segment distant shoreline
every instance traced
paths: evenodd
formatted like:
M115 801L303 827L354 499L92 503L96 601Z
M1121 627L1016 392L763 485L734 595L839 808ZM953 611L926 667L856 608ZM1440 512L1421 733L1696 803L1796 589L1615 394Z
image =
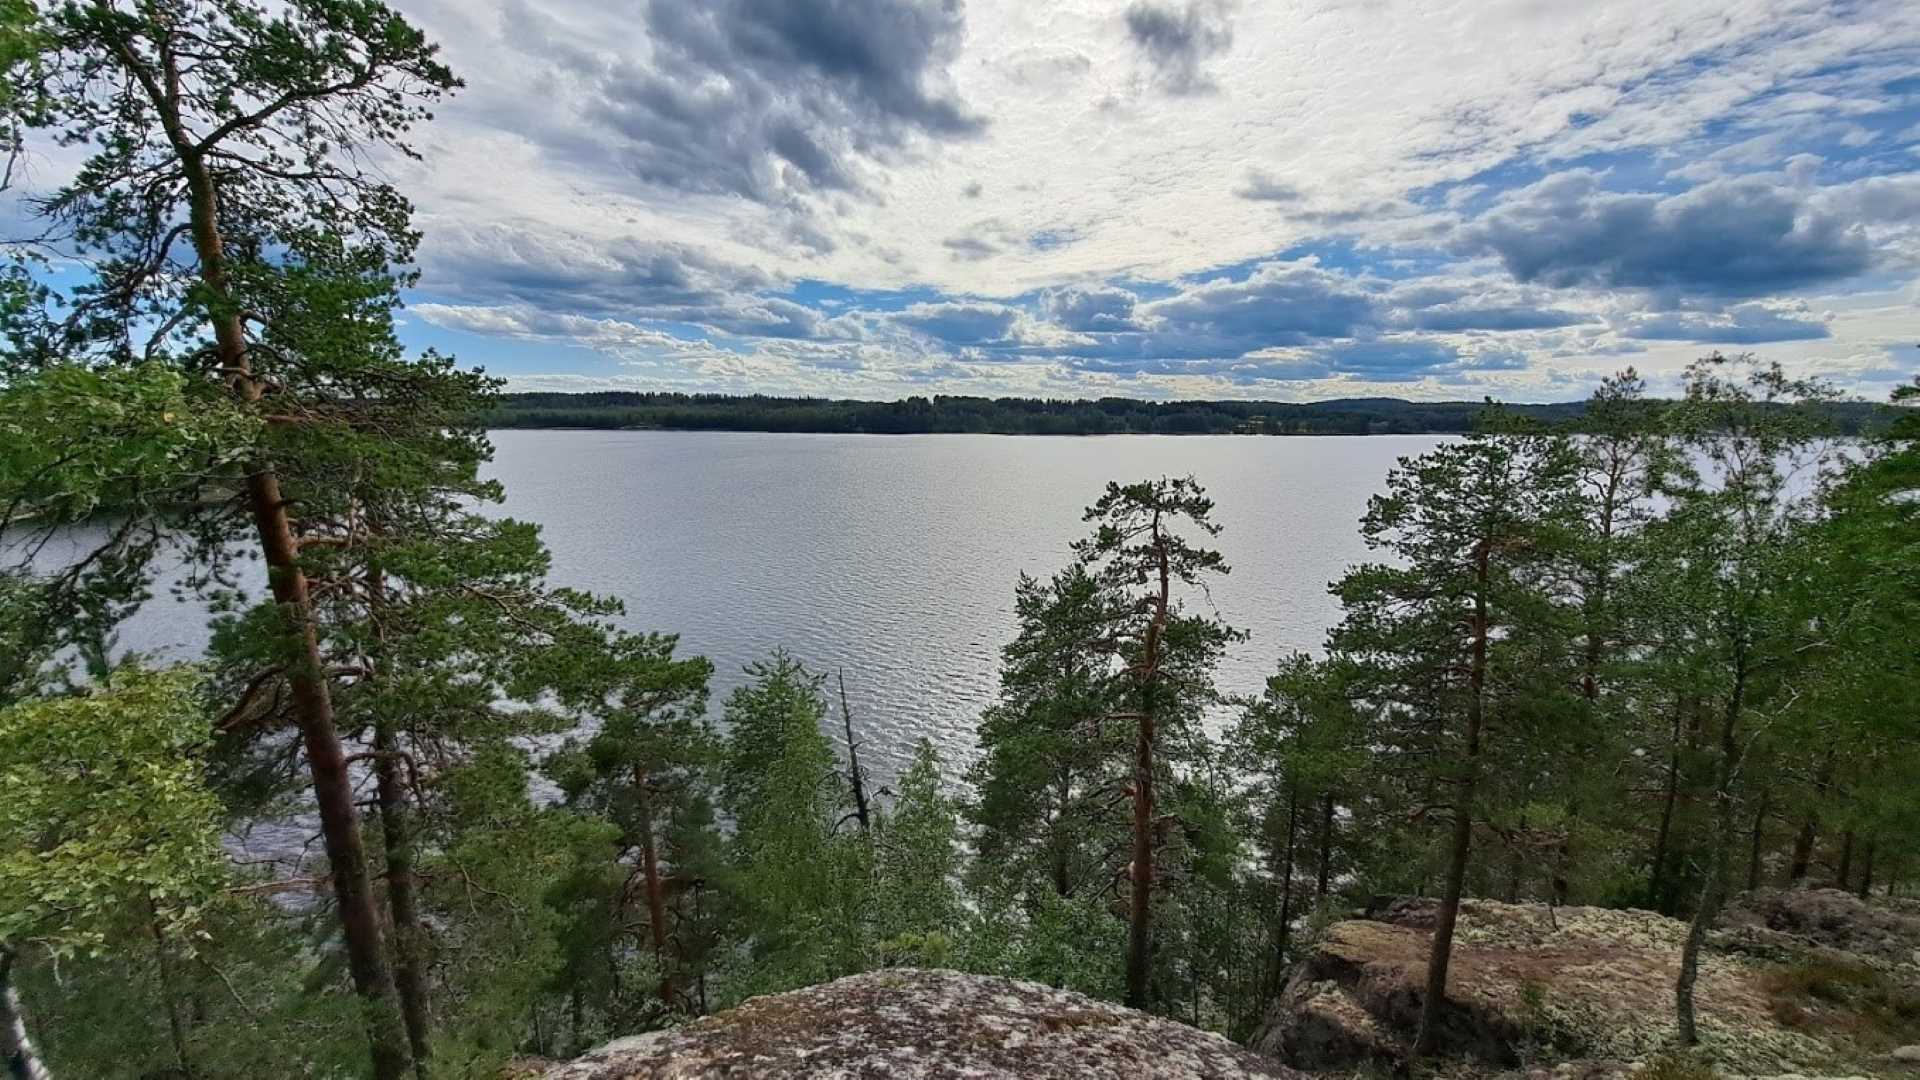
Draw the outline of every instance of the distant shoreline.
M482 422L487 429L728 431L805 434L1189 435L1309 436L1322 435L1459 435L1473 432L1488 404L1482 401L1418 402L1394 398L1340 399L1308 403L1260 401L1153 401L1123 398L1077 399L986 398L953 396L913 397L897 401L749 396L592 392L588 393L506 393ZM1580 431L1587 404L1583 402L1501 405L1503 412L1558 429ZM1841 434L1857 434L1880 426L1892 407L1868 402L1849 402L1819 407ZM1668 409L1670 401L1645 401L1648 410Z

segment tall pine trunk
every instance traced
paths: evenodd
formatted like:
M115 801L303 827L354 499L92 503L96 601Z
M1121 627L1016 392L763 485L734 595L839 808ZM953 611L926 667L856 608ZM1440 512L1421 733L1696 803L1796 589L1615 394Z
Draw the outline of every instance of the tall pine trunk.
M1151 954L1151 897L1154 878L1153 853L1155 712L1158 704L1159 654L1170 605L1171 567L1166 538L1161 533L1160 515L1156 512L1152 526L1158 560L1158 591L1153 600L1153 613L1146 632L1137 683L1139 703L1134 768L1133 828L1126 982L1126 1005L1144 1009L1148 1000Z
M644 899L646 903L651 943L661 975L658 987L658 996L671 1009L676 1003L676 994L670 957L664 879L660 869L652 809L644 772L636 766L634 771L635 799L640 836Z
M1873 879L1875 851L1875 841L1870 835L1865 846L1863 859L1862 874L1856 890L1858 896L1864 900L1870 895Z
M1749 857L1745 887L1749 892L1759 887L1762 860L1764 849L1764 827L1769 811L1770 800L1767 793L1763 793L1758 804L1751 829Z
M1812 857L1817 840L1818 820L1817 810L1810 808L1795 841L1785 884L1791 886L1804 880L1810 871ZM1815 790L1818 796L1824 797L1831 785L1834 766L1834 753L1829 749L1823 756L1821 765L1815 779Z
M1731 854L1737 831L1734 785L1739 772L1741 751L1737 730L1742 715L1746 677L1746 660L1743 653L1735 654L1734 681L1721 728L1721 743L1714 790L1716 827L1708 874L1683 947L1680 969L1675 986L1676 1025L1681 1046L1690 1047L1698 1044L1694 997L1700 955L1707 933L1725 898Z
M1683 704L1676 698L1661 813L1651 856L1648 886L1649 902L1656 910L1667 911L1667 892L1665 874L1672 829L1678 799L1680 748Z
M1330 790L1323 795L1322 801L1317 864L1315 899L1316 907L1324 902L1329 888L1331 865L1331 853L1334 830L1335 800L1334 793Z
M353 984L362 1001L376 1080L402 1080L410 1070L408 1046L397 1009L354 800L351 775L337 727L298 543L276 470L262 461L249 473L244 487L285 637L292 702L308 762ZM162 93L155 104L169 120L167 126L185 173L190 197L190 231L209 308L219 371L235 397L250 406L264 397L263 383L252 370L241 317L228 277L215 181L204 157L179 125L177 107ZM169 69L168 85L178 82Z
M1855 833L1851 828L1842 833L1842 843L1835 875L1835 887L1845 891L1849 886L1855 841Z
M1475 552L1475 590L1466 723L1461 768L1454 796L1452 832L1444 890L1432 938L1422 1008L1414 1052L1418 1056L1431 1055L1437 1048L1440 1020L1446 1004L1445 999L1452 944L1471 846L1474 799L1477 785L1490 633L1488 603L1490 544L1483 539Z
M1289 784L1285 839L1280 867L1281 900L1267 983L1262 992L1262 1004L1277 997L1283 984L1285 972L1285 957L1289 947L1292 916L1292 898L1295 861L1299 795L1297 791Z
M414 865L414 833L405 781L402 776L398 740L388 720L376 720L374 764L378 805L385 849L388 905L393 929L394 979L417 1080L428 1080L431 1018L426 951L426 929L419 912Z

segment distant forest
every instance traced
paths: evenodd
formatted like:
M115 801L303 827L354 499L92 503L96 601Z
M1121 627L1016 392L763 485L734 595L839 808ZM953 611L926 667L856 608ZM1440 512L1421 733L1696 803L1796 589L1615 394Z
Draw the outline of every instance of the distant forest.
M1355 435L1384 434L1458 434L1473 431L1484 402L1415 402L1392 398L1359 398L1310 403L1259 401L1152 401L1114 397L1086 400L937 396L888 401L707 394L599 392L595 393L511 393L502 395L485 422L492 428L649 429L878 434L967 433L1050 435L1142 434ZM1822 406L1835 426L1849 434L1877 427L1886 407L1861 402ZM1557 426L1580 428L1585 402L1506 405L1509 412Z

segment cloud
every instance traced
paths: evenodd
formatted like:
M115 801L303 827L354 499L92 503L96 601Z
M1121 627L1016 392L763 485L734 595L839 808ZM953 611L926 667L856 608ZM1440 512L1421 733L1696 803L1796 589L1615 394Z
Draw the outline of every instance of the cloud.
M1154 66L1158 82L1173 94L1188 94L1216 89L1200 69L1207 58L1228 49L1233 41L1228 9L1221 0L1189 0L1183 8L1150 0L1137 0L1127 8L1124 18L1128 35Z
M817 336L824 331L825 318L818 310L760 292L777 284L776 279L760 271L727 263L690 247L620 238L600 239L502 223L466 224L446 223L434 230L421 259L439 295L487 305L515 305L594 316L694 323L733 335L798 338Z
M864 161L900 148L914 137L953 138L976 135L986 124L946 88L947 72L964 36L964 10L955 0L720 0L697 4L674 0L652 0L644 6L646 52L626 50L614 60L598 63L585 97L584 114L600 131L616 136L597 151L641 180L685 192L740 195L775 204L808 192L862 190ZM548 42L551 58L562 64L586 62L581 42Z
M1139 311L1152 322L1156 337L1165 342L1184 341L1187 348L1248 351L1265 346L1304 344L1315 338L1347 337L1377 316L1377 300L1350 278L1322 269L1312 263L1275 261L1262 264L1240 281L1222 280L1193 286L1174 296L1141 305Z
M1579 312L1561 309L1520 305L1480 305L1466 304L1446 304L1421 309L1410 314L1407 324L1416 329L1439 332L1456 332L1472 330L1505 331L1555 329L1594 321L1593 317Z
M1286 203L1298 202L1303 196L1303 192L1297 186L1278 180L1260 169L1249 170L1246 182L1234 192L1237 196L1246 200Z
M619 351L635 349L679 350L697 344L687 339L620 320L591 318L572 314L545 312L522 306L495 307L418 303L406 309L413 315L439 327L476 334L505 337L562 340L587 347Z
M941 244L950 251L955 259L977 261L991 257L999 251L999 247L990 241L977 236L964 235L945 238Z
M999 304L979 302L915 303L892 317L893 322L947 345L962 346L1002 343L1009 340L1023 317L1018 309Z
M1075 7L990 0L639 0L628 6L561 0L408 0L408 8L470 83L420 135L423 160L396 164L396 180L421 206L423 281L410 334L454 324L515 341L487 354L494 371L552 368L557 339L601 350L629 374L685 389L1092 394L1350 393L1360 380L1419 397L1474 381L1518 399L1568 395L1630 353L1649 377L1674 372L1706 344L1755 344L1797 370L1824 370L1911 338L1920 250L1920 6L1893 0L1644 5L1633 12L1516 0L1447 5L1313 4L1305 34L1301 7L1216 0L1104 0Z
M1516 280L1560 288L1595 287L1669 290L1683 295L1752 296L1834 283L1866 272L1873 264L1873 247L1860 223L1819 207L1807 192L1758 176L1711 181L1674 196L1604 191L1599 173L1585 168L1565 171L1501 197L1490 211L1461 233L1463 251L1495 253Z
M1423 338L1394 338L1351 342L1323 346L1311 354L1331 372L1365 381L1392 382L1415 380L1458 363L1460 358L1457 348L1446 342Z
M1615 329L1623 336L1632 339L1686 341L1707 344L1734 344L1743 345L1825 339L1832 335L1826 320L1808 317L1805 304L1785 308L1763 303L1748 303L1734 306L1723 313L1672 311L1630 315Z
M1068 330L1084 332L1114 332L1140 329L1133 316L1138 297L1124 289L1108 286L1081 287L1075 286L1047 291L1041 298L1041 309L1048 320Z

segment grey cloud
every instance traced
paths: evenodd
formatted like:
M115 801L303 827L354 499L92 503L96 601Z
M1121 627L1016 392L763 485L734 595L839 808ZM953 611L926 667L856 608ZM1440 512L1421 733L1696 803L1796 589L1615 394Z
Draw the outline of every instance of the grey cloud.
M985 123L942 87L965 31L960 0L721 0L697 4L676 0L652 0L645 8L651 56L617 61L598 73L587 116L622 137L601 151L644 180L683 191L740 195L778 204L796 192L861 189L859 159L903 147L912 136L961 137L976 133Z
M1555 329L1594 321L1591 316L1568 310L1520 305L1492 305L1448 304L1411 312L1407 324L1417 329L1438 332L1457 332L1469 330L1505 331Z
M892 321L948 345L967 346L1005 342L1011 337L1020 317L1017 309L998 304L982 302L915 303L892 317Z
M1238 345L1245 351L1264 346L1300 344L1314 338L1346 337L1377 317L1377 301L1349 278L1302 263L1267 263L1259 267L1241 281L1217 281L1194 286L1179 295L1141 305L1141 313L1154 320L1158 336L1191 339L1197 347Z
M1246 183L1234 193L1241 198L1256 201L1287 202L1296 202L1303 197L1303 192L1296 186L1279 180L1260 170L1249 171Z
M1597 173L1577 168L1508 194L1461 236L1464 251L1495 253L1517 280L1563 288L1589 286L1645 289L1723 296L1754 296L1833 282L1867 271L1874 259L1869 240L1857 221L1819 207L1807 190L1781 185L1759 176L1713 181L1674 196L1602 191Z
M1125 12L1125 23L1129 36L1155 67L1158 80L1172 93L1195 93L1215 88L1202 72L1202 65L1206 59L1227 49L1233 41L1227 6L1222 0L1189 0L1182 8L1152 0L1136 0Z
M1041 307L1044 314L1052 322L1066 329L1079 332L1116 332L1139 329L1133 317L1138 298L1126 290L1109 286L1073 287L1050 290L1042 296Z
M1785 311L1763 304L1740 304L1721 314L1680 311L1663 312L1632 317L1616 329L1623 337L1642 340L1670 340L1717 344L1755 344L1784 341L1825 339L1832 334L1825 322L1796 316L1801 313Z
M597 239L538 231L501 224L476 225L437 222L421 254L425 279L432 294L481 305L517 305L595 317L693 323L738 336L806 338L825 333L825 320L817 310L783 299L756 294L778 284L771 277L750 268L731 265L686 246L621 239Z
M954 258L966 261L975 261L987 258L997 253L999 249L995 244L981 238L972 236L960 236L944 239L941 244L952 252Z
M1391 382L1414 380L1457 365L1460 359L1457 349L1447 343L1422 339L1381 339L1338 343L1316 349L1312 355L1330 371L1366 381Z

